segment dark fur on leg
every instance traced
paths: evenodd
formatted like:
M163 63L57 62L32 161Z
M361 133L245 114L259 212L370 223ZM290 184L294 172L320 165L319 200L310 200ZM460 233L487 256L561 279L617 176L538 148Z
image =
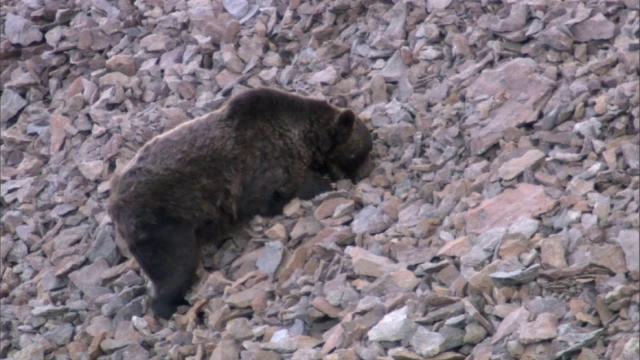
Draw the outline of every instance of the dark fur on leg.
M163 318L170 318L178 306L188 304L183 298L194 282L199 256L199 249L193 228L187 224L171 218L161 217L158 224L148 227L144 241L136 241L131 248L132 253L151 280L155 288L156 295L152 304L152 308L155 314Z

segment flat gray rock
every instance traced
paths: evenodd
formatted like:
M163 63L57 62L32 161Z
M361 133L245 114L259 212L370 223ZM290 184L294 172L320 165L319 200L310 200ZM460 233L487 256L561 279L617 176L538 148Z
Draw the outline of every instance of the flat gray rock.
M11 89L5 89L0 100L0 118L4 123L13 117L21 110L27 105L27 101L23 99L20 95Z
M6 16L6 20L4 23L4 33L5 35L11 43L20 45L27 46L35 42L40 42L43 38L43 34L33 22L13 13L8 13Z

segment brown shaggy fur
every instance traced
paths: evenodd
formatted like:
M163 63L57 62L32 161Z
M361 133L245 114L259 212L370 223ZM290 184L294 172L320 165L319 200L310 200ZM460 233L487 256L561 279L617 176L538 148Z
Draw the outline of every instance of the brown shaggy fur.
M108 209L118 232L155 286L156 297L152 306L157 315L167 318L173 313L194 281L201 244L219 238L231 225L257 214L276 215L288 201L297 196L308 199L331 188L327 175L334 180L341 177L355 178L367 167L371 145L371 134L351 110L337 108L326 102L270 89L248 90L235 97L219 110L190 121L154 138L142 147L124 170L113 178Z

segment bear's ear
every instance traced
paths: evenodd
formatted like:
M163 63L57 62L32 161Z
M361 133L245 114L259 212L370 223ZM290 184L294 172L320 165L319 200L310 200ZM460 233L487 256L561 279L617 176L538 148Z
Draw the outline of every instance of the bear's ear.
M340 113L336 123L336 136L335 141L337 145L347 142L352 133L354 125L355 119L355 115L352 110L346 109Z

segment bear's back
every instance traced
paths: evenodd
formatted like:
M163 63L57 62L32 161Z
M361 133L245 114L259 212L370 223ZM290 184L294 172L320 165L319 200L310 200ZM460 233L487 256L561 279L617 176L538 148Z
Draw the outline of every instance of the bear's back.
M318 121L318 114L328 114L327 119L334 117L334 108L325 102L269 89L258 89L248 91L235 97L220 109L184 123L169 131L154 138L142 147L128 165L113 178L111 193L111 203L132 203L151 208L167 203L207 208L205 212L212 212L212 208L227 202L230 209L235 207L234 201L243 197L243 192L254 192L271 185L262 183L286 177L309 165L315 149L308 148L305 140L315 127L327 126ZM268 174L273 174L277 179L273 180Z

